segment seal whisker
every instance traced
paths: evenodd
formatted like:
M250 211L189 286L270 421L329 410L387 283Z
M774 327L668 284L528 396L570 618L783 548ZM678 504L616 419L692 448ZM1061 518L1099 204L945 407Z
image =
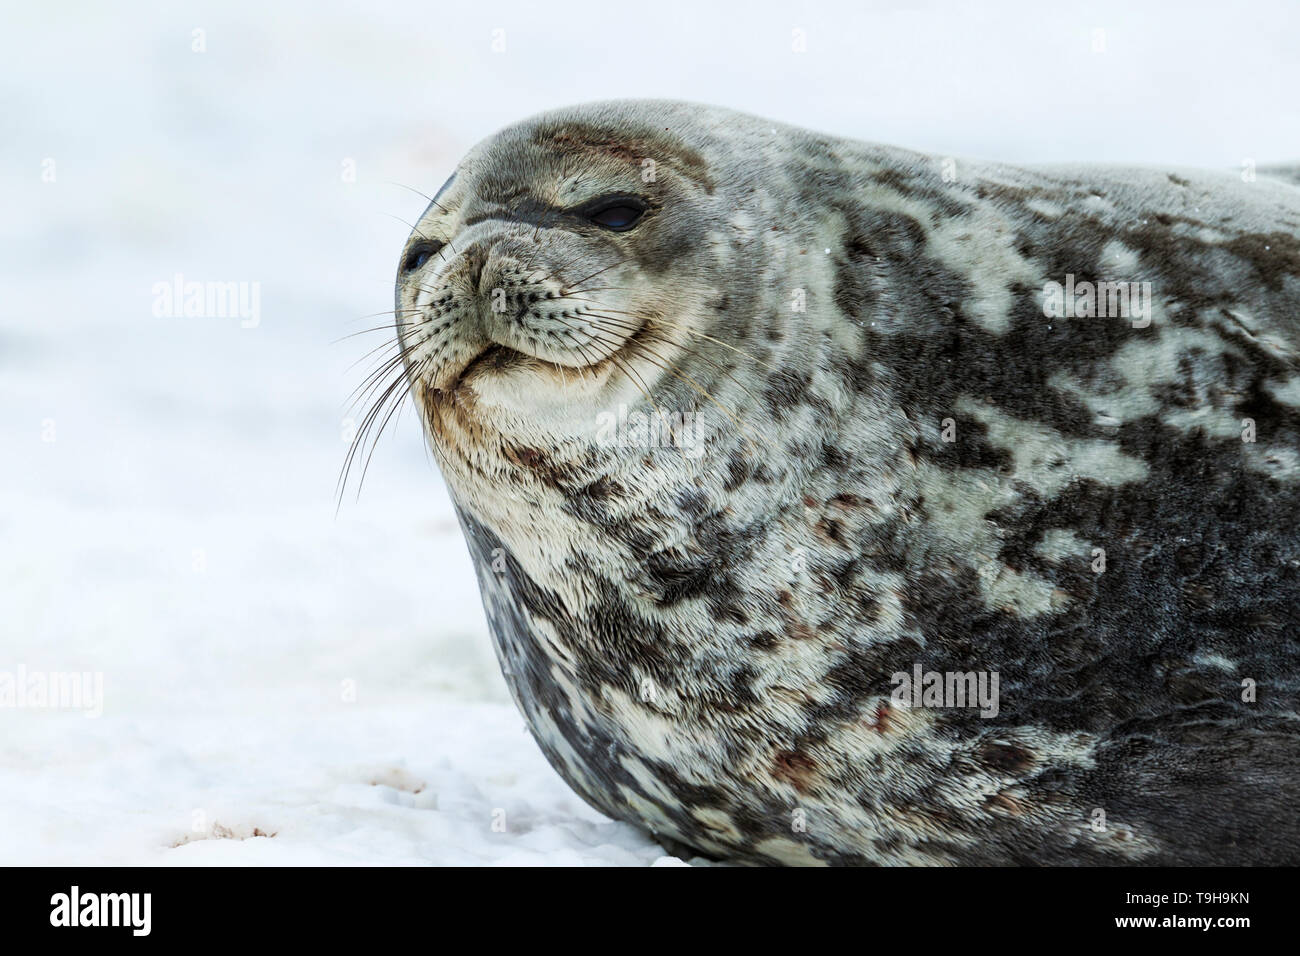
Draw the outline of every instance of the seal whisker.
M370 463L377 445L394 413L401 408L406 398L410 393L412 385L411 380L403 378L401 381L405 386L391 403L388 411L376 432L364 464L357 491L357 499L358 501Z
M351 442L335 489L339 499L335 509L337 515L354 462L384 407L391 402L391 407L374 435L358 484L356 498L359 499L371 458L394 410L400 407L410 393L413 384L423 372L427 360L422 360L416 367L412 377L400 376L387 386L381 396L371 404ZM398 392L398 388L404 384L405 388Z
M377 378L381 378L399 364L404 357L401 343L391 339L381 344L378 348L385 348L394 347L398 350L393 354L384 358L378 365L364 376L358 388L363 388L372 383Z
M386 310L361 316L346 321L350 322L362 321L383 316L405 314L418 314L421 310L417 308L412 308L408 309L396 309Z
M727 409L707 387L701 385L694 379L672 366L665 357L643 344L643 354L653 357L659 361L651 361L659 368L689 385L715 405L733 422L742 435L748 430L733 411ZM657 330L644 325L634 328L636 332L654 336ZM664 337L663 333L659 332L656 337L668 344L677 345L673 340ZM741 386L752 399L757 401L757 397L742 385ZM768 444L762 436L755 432L755 437L764 444ZM716 368L731 377L722 367L710 362ZM582 313L582 315L600 315L597 313Z
M644 334L692 355L711 366L734 383L737 387L741 388L752 401L757 403L760 399L748 386L735 377L733 372L698 349L684 343L680 343L670 337L662 330L648 326L636 327L644 330ZM631 325L624 328L633 328Z
M596 277L611 269L624 264L629 260L625 257L579 280L571 284L570 289L574 286L579 286L584 282ZM567 294L562 291L562 295Z
M391 372L396 371L399 378L404 374L400 369L404 362L406 357L405 353L399 349L398 353L385 359L379 367L366 375L364 379L348 397L353 407L369 399L382 383L385 377Z
M370 407L380 402L394 383L402 381L407 377L403 371L397 370L405 356L399 355L385 361L385 368L379 370L371 376L374 380L365 389L365 394L354 399L349 407L355 408L366 403L372 403ZM385 376L394 372L392 382L385 382Z
M346 371L350 371L373 356L378 352L390 349L396 349L398 354L400 354L401 346L400 342L393 340L387 340L370 350L348 366Z
M394 219L408 226L416 234L426 241L432 241L432 240L412 224L406 220L400 217L390 213L381 213L381 214Z
M578 351L587 361L590 367L597 365L604 360L609 360L629 377L649 402L657 408L648 388L643 379L619 360L615 353L616 349L611 348L609 354L604 354L601 349L597 348L598 358L593 361L585 350L584 346L577 341L576 337L577 329L562 318L558 318L559 323L566 327L566 334L571 340ZM598 340L594 340L592 344L597 344Z
M567 268L582 258L586 253L584 249L558 265L554 266L548 270L537 270L545 272L541 281L553 280L557 282L563 283L558 274L563 272Z
M746 351L722 341L714 337L685 326L679 326L688 334L704 339L736 353L773 371L778 372L778 368Z
M441 211L445 213L447 210L432 197L429 196L424 192L406 184L394 181L385 181L387 185L392 185L409 190L424 198Z
M694 329L683 323L669 317L666 320L669 327L706 340L736 353L748 359L773 371L780 371L777 367L744 350ZM596 300L590 299L582 299L575 296L565 296L571 299L597 305L603 313L607 313L615 315L636 316L636 313L607 308Z
M571 297L577 294L584 294L592 292L609 291L619 291L634 292L638 291L634 287L616 286L598 286L600 287L572 288L564 293L565 297Z
M694 347L680 343L668 336L666 332L647 323L640 325L613 318L603 312L589 311L579 315L600 317L616 331L635 334L642 332L666 344L680 349L695 356L710 365L740 388L756 403L760 400L749 388L732 374L726 367L710 358ZM673 328L682 328L674 324Z
M418 326L419 322L407 322L403 323L393 323L352 332L330 342L331 345L336 345L355 337L378 332L392 332L398 329L405 328L410 328Z
M551 212L538 223L532 238L533 243L537 245L539 236L543 225L547 225L552 221L556 221L559 213ZM531 268L531 259L530 266Z
M742 435L748 430L735 414L724 406L708 388L700 384L692 377L672 366L666 358L643 344L642 352L644 357L662 370L686 383L718 408L737 428ZM762 436L755 433L755 437L762 443L772 447ZM598 339L607 347L611 347L609 343Z

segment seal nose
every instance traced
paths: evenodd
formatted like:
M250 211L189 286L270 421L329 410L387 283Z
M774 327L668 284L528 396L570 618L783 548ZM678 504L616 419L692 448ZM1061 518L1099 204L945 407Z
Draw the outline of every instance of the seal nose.
M483 295L482 281L484 272L489 258L488 250L482 246L477 244L464 253L464 273L466 285L469 289L475 290L479 296Z
M520 310L523 304L540 297L538 282L546 273L544 269L536 267L524 256L518 244L498 242L484 249L481 261L475 263L473 271L467 271L466 275L475 290L484 322L489 327L510 317L518 320L524 318L526 310Z

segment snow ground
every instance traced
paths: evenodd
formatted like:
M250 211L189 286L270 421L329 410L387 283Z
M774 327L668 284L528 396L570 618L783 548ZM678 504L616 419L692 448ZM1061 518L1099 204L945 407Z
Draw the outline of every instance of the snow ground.
M0 705L0 864L673 864L646 836L589 810L546 765L510 701L492 655L469 562L444 490L408 413L380 446L359 502L349 497L335 517L334 484L345 451L345 399L365 370L348 367L385 335L333 340L382 321L363 317L389 308L397 250L425 201L394 183L435 191L468 145L505 123L550 106L609 96L656 95L716 102L829 131L939 152L1017 161L1098 160L1229 166L1300 158L1296 12L1286 3L1257 3L1236 16L1218 4L1182 5L1173 24L1159 5L1093 4L1080 16L1017 3L998 13L934 3L745 4L740 15L672 1L618 12L611 4L249 3L8 5L0 18L0 673L97 672L103 680L102 714ZM155 317L152 287L180 273L190 280L260 283L260 321ZM806 30L808 53L790 52L792 29ZM1104 53L1090 49L1095 28L1106 30ZM496 28L505 29L505 53L491 51ZM201 28L207 51L190 48Z

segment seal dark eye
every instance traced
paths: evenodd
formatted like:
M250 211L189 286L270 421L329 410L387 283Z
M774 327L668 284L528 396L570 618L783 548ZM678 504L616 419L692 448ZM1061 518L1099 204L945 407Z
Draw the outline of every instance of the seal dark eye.
M403 273L411 272L424 266L441 248L443 243L431 241L426 241L417 244L410 249L403 260L401 267Z
M601 201L583 214L589 221L612 231L626 231L635 227L647 210L647 205L641 200L634 197L621 196Z

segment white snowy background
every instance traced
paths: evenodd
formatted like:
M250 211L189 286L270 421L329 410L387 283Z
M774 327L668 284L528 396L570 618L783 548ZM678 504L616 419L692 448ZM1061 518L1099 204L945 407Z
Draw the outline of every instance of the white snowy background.
M508 697L491 651L472 570L444 489L408 409L377 452L359 502L348 496L336 518L334 486L345 451L345 400L366 369L348 367L386 336L340 337L383 321L363 317L389 308L397 251L426 202L405 187L434 192L469 145L503 125L548 107L617 96L662 96L714 102L825 131L947 154L1023 162L1087 160L1228 167L1300 159L1300 19L1295 2L1022 4L690 2L343 2L6 3L0 16L0 672L102 672L103 715L16 706L0 707L0 864L643 864L676 862L637 831L592 812L549 770ZM261 321L155 317L152 288L180 273L188 280L260 283Z

